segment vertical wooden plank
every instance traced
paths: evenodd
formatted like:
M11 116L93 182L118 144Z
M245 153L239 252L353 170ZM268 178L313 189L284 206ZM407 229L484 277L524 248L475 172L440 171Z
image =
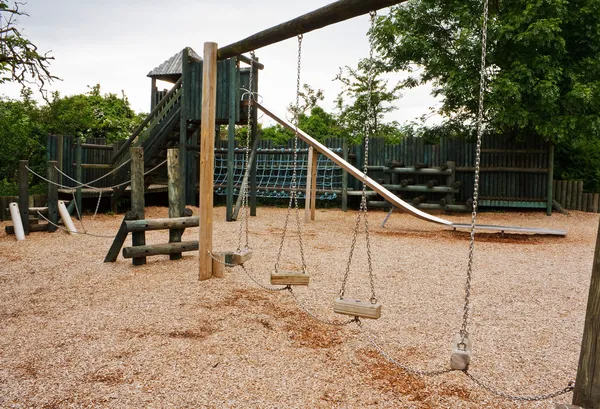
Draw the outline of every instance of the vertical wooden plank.
M58 164L57 166L60 170L64 172L65 171L63 166L64 156L64 137L62 134L56 136L57 152L56 160ZM59 184L62 184L63 177L59 174L58 180L57 180Z
M199 221L200 225L199 240L199 280L206 280L212 277L212 260L210 256L212 252L213 227L212 222L214 178L214 147L216 108L217 54L218 45L213 42L205 42L204 47L202 94L201 128L200 175L199 210Z
M587 193L583 193L582 196L582 200L581 209L582 211L587 212L588 204L588 198L589 194Z
M186 145L188 137L188 132L187 128L188 120L192 115L190 115L193 98L192 91L193 84L189 59L189 50L186 46L182 51L182 63L181 67L182 71L182 83L181 88L182 92L181 99L181 105L179 127L179 151L178 155L179 159L180 182L179 193L180 197L179 201L181 215L185 206L190 200L195 193L195 186L191 186L190 183L193 178L188 177L188 172L187 165L188 158Z
M311 190L312 192L310 208L310 218L313 222L315 220L316 204L316 191L317 177L318 163L319 153L316 151L314 151L311 159L309 159L310 163L311 171L310 179L311 177ZM309 148L312 149L312 146Z
M550 143L549 145L548 160L547 189L547 207L546 211L548 216L551 216L553 206L552 201L554 196L553 191L554 183L553 185L554 171L554 144Z
M312 218L312 213L311 209L312 201L312 196L317 194L313 189L312 179L313 175L313 158L315 155L314 149L312 146L308 148L307 174L307 178L305 194L305 222L309 222Z
M580 356L575 385L573 393L573 404L578 406L592 409L600 407L600 371L597 370L600 366L600 320L597 319L600 315L600 223L599 225L597 239L593 263L591 280L589 290L586 315L580 353Z
M583 198L583 181L577 181L577 201L576 206L577 210L583 210L582 206Z
M593 212L593 194L591 193L588 194L587 207L587 212Z
M181 179L179 156L179 149L167 149L167 156L168 178L168 192L169 208L168 212L169 218L181 217L183 215L181 201L181 196L179 190L181 186ZM169 243L181 242L181 239L184 229L169 229ZM171 261L181 259L183 253L173 253L169 256Z
M567 209L566 199L567 195L568 181L562 180L561 182L560 180L561 186L561 199L559 202L563 208Z
M48 201L48 213L47 217L52 223L57 224L59 216L58 211L58 187L54 184L48 183L47 189ZM58 166L58 161L48 161L47 168L47 176L48 180L55 182L59 181L59 174L56 169ZM57 230L57 227L50 223L48 225L48 232L53 232Z
M21 217L25 234L28 235L29 233L29 206L28 183L28 169L27 171L28 161L26 160L19 160L19 169L18 173L19 181L19 199L18 204Z
M258 156L251 166L250 177L250 216L256 216L257 194L257 176ZM258 120L257 109L254 105L251 111L252 115L252 131L251 136L253 140L259 137L258 132ZM258 69L254 67L253 75L253 79L252 92L258 92L258 81L259 73ZM256 60L258 61L258 57Z
M76 144L76 175L75 179L79 182L77 182L78 186L83 180L82 167L82 148L80 139L78 137ZM78 209L80 213L83 211L82 206L82 188L78 187L76 190L76 204Z
M593 198L593 211L594 213L598 213L599 210L600 194L596 193L594 193Z
M348 173L344 168L342 171L342 200L341 198L342 211L345 212L347 211L348 195ZM342 143L343 155L344 160L348 161L348 148L346 139L344 138Z
M236 112L238 95L237 84L237 67L236 58L231 58L229 61L230 79L228 86L229 86L229 111L227 155L227 185L226 208L226 221L232 221L234 201L234 186L235 136Z
M571 204L572 192L572 188L573 186L572 181L565 181L566 183L566 193L565 208L568 209L572 209Z
M144 191L144 153L142 147L130 147L131 163L131 211L137 215L138 219L144 219L145 202ZM145 245L145 232L132 232L132 246L140 246ZM134 266L146 264L146 257L136 257L131 260Z

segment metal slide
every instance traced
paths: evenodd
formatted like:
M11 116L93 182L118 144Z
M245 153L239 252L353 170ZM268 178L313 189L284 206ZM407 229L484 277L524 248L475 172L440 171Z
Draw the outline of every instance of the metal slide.
M447 226L456 229L470 229L470 224L455 223L436 216L431 215L420 210L407 203L381 185L371 178L367 176L366 181L367 186L377 193L390 203L411 215L426 221ZM335 153L303 131L298 128L298 135L301 139L331 160L357 179L362 180L363 173ZM533 228L513 226L476 225L476 230L487 230L504 232L527 233L564 236L567 234L567 230L560 230L541 228ZM274 120L284 127L294 132L296 128L285 120L278 117L273 113L261 104L255 102L258 108Z

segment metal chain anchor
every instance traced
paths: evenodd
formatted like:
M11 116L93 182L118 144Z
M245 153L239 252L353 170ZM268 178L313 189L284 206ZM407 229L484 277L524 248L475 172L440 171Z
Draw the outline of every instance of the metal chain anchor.
M365 150L362 183L362 191L360 207L357 216L348 260L339 294L340 298L344 297L349 276L355 247L361 220L364 216L365 235L368 265L368 271L370 283L371 295L370 301L374 304L378 301L375 293L374 276L373 272L368 219L367 204L367 186L366 181L368 168L370 136L374 128L374 116L375 114L372 102L372 92L374 72L374 60L373 56L374 50L374 37L373 33L376 16L376 11L369 12L371 27L369 41L370 48L369 53L369 62L367 75L368 80L367 117L365 124Z
M249 249L248 200L249 195L248 182L248 176L250 172L249 164L250 144L252 124L252 108L254 100L254 92L253 85L255 52L251 51L249 79L248 104L247 109L247 131L245 137L245 151L244 164L246 168L242 183L242 188L241 220L239 227L238 243L237 250L238 252L242 250L242 237L245 230L245 244L244 249Z
M297 173L298 151L299 101L300 90L301 68L302 45L303 37L301 33L298 37L297 75L296 90L296 98L294 112L294 123L295 129L294 136L293 159L293 170L291 182L291 192L284 224L283 231L278 251L275 267L275 272L278 272L279 265L282 254L292 206L295 206L295 214L302 267L302 272L306 274L306 265L303 246L302 231L301 227L297 194Z

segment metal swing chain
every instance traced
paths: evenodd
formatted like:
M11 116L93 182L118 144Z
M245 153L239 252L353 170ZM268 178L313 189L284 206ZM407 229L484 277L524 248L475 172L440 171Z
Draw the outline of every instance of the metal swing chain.
M367 206L367 186L366 181L368 168L369 150L370 135L374 128L374 112L372 102L372 92L374 72L374 60L373 56L374 48L374 36L373 31L377 14L376 11L369 12L371 28L369 38L369 63L367 75L368 80L367 119L365 122L365 151L362 184L362 193L360 207L357 216L348 260L341 288L339 293L340 299L344 296L351 267L355 247L361 220L364 216L365 235L368 265L368 271L370 283L371 294L370 303L377 303L377 298L375 292L374 277L373 272L368 219Z
M294 123L295 129L294 136L293 159L293 170L291 183L292 187L285 220L283 231L278 251L275 267L277 273L283 249L292 205L295 205L295 213L300 251L302 267L302 272L306 274L306 266L303 246L302 235L297 194L297 172L298 150L298 136L299 114L299 99L300 89L302 44L303 36L301 33L298 38L297 76L296 89L296 96L294 118Z
M237 251L241 251L242 243L242 236L245 229L245 249L249 249L248 200L248 177L245 176L250 173L249 165L250 145L252 122L252 107L254 100L253 79L254 81L254 64L255 55L254 50L250 52L251 57L250 65L247 116L247 131L245 137L245 154L244 161L245 169L244 176L242 180L242 191L241 220L239 228L238 243Z
M465 286L465 294L463 310L463 318L460 333L463 344L468 334L468 322L470 314L470 305L472 274L472 269L474 256L475 236L475 228L477 216L479 189L480 172L481 152L483 129L485 76L487 47L487 28L489 9L488 4L488 0L483 0L483 14L481 42L480 88L478 106L478 112L476 124L477 135L475 169L474 177L473 206L470 230L470 238L467 271L467 276ZM464 370L465 375L472 380L475 384L497 396L514 401L537 401L550 399L571 392L574 388L574 382L570 382L567 386L557 391L545 394L528 396L513 395L500 391L471 374L468 370Z

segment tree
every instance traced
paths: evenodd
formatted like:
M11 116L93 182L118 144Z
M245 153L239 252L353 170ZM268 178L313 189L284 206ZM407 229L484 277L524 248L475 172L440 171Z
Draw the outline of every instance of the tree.
M129 101L125 95L120 96L110 93L102 95L99 83L95 86L90 88L89 93L63 97L54 92L52 101L43 108L44 120L47 131L51 133L68 135L82 138L87 137L106 138L106 142L109 144L117 140L127 138L143 118L143 114L136 115L129 105Z
M351 141L356 143L364 138L364 124L369 120L368 105L371 104L372 113L371 122L375 126L372 130L374 137L384 137L394 141L401 137L398 123L394 121L388 123L384 122L384 115L397 109L393 104L396 99L400 98L399 84L389 87L388 81L381 78L381 74L378 67L373 67L373 77L369 91L370 60L364 59L359 62L357 69L348 66L341 68L335 79L342 83L343 88L335 101L340 112L339 119L340 126L346 129Z
M600 136L600 2L593 0L509 0L491 2L487 45L488 49L486 80L485 126L488 130L517 138L537 134L550 141L573 140L580 138ZM388 71L408 70L412 75L401 85L408 88L430 82L434 87L433 94L443 98L443 103L438 112L448 120L466 124L473 123L478 109L479 75L481 52L481 2L473 0L411 0L404 4L392 8L389 15L379 18L374 31L376 46L382 66Z
M54 59L48 52L39 52L37 47L23 35L18 26L18 16L29 16L19 8L23 3L14 1L11 6L7 0L0 0L0 84L13 81L20 83L24 90L29 84L35 84L42 95L46 100L47 94L46 85L58 78L50 73L49 69L50 61Z

